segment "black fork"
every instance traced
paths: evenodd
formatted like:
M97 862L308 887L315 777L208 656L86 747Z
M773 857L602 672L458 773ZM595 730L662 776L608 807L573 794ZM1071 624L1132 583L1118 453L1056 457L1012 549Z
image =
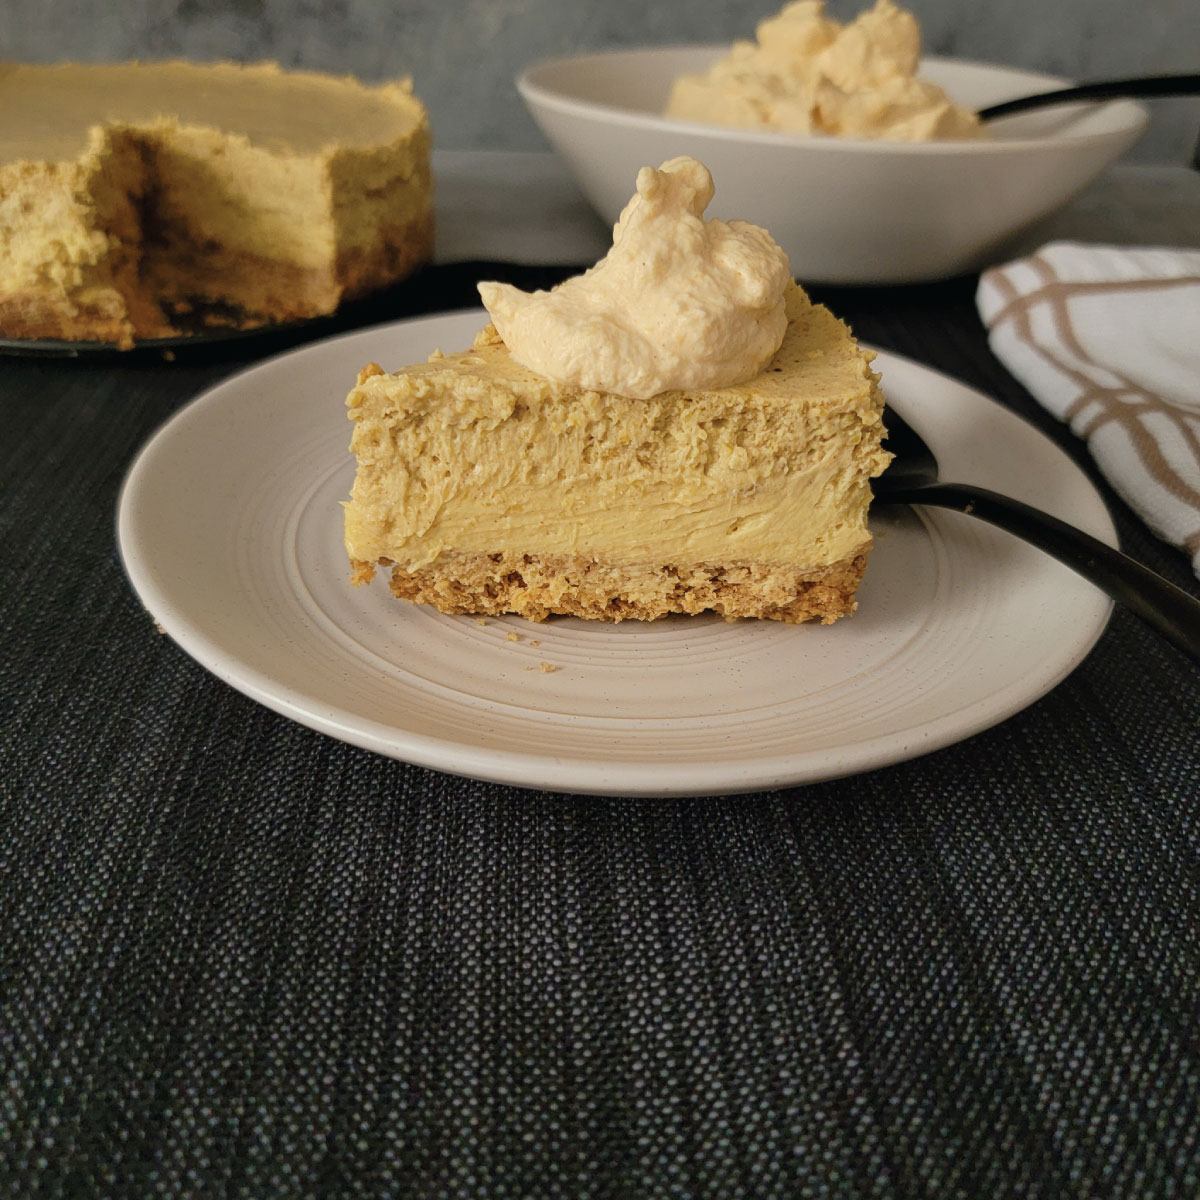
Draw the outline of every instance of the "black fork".
M921 504L953 509L999 526L1060 560L1149 623L1196 662L1200 662L1200 602L1143 565L1071 525L1015 499L972 485L940 481L937 459L923 439L889 406L883 415L888 434L885 446L897 457L874 485L875 503Z
M1069 102L1092 101L1121 98L1149 98L1200 94L1200 73L1185 73L1100 81L1034 94L995 104L978 110L978 116L984 121L1015 113Z

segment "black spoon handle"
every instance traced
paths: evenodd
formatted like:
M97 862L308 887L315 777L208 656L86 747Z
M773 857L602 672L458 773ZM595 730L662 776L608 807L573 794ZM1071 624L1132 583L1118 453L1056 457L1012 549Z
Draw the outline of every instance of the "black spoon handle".
M1034 108L1065 102L1141 97L1141 98L1200 94L1200 74L1186 73L1097 82L1030 95L982 108L978 112L980 119L987 120Z
M979 487L950 483L936 483L897 489L877 498L875 503L897 503L922 504L954 509L1001 527L1060 560L1149 623L1176 646L1200 664L1200 601L1144 566L1071 525L1019 501Z

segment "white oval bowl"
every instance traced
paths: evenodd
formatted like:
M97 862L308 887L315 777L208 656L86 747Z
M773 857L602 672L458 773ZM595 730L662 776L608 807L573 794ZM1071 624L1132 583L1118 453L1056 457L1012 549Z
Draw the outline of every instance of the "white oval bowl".
M717 190L709 216L745 219L766 227L789 254L794 274L804 281L853 284L917 282L942 278L980 268L996 258L1015 235L1058 209L1137 140L1149 120L1144 106L1128 100L1058 107L1017 115L993 124L990 139L912 143L795 135L706 125L661 116L672 81L680 74L701 71L727 51L727 46L707 45L613 51L556 59L532 66L519 76L516 86L541 129L575 177L588 200L606 221L614 222L631 195L637 170L684 153L698 158L712 170ZM948 58L924 58L920 75L942 86L957 103L973 109L1022 95L1068 85L1069 81L1023 70Z

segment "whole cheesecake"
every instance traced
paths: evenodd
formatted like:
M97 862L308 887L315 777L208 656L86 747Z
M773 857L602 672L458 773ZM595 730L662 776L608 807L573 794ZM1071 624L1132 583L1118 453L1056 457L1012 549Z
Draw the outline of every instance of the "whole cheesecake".
M787 329L766 369L747 382L721 388L670 390L642 399L555 383L519 364L490 325L468 350L388 373L371 363L347 399L358 471L345 513L345 537L354 583L368 583L378 566L389 568L393 594L452 613L516 613L537 621L555 613L610 621L712 610L725 616L830 622L852 611L871 542L867 524L871 480L891 459L881 448L883 399L870 359L842 322L793 283L786 288Z
M94 340L129 347L139 339L169 336L202 322L248 326L317 316L410 274L432 256L433 230L429 119L407 81L372 86L313 72L285 72L274 65L164 63L48 66L0 63L0 334L8 337Z

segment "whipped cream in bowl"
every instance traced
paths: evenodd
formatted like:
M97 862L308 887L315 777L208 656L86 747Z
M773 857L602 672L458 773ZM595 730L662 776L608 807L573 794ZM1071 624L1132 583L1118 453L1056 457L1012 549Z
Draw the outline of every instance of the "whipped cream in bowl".
M686 153L706 163L718 189L708 215L748 220L769 230L788 255L793 275L805 285L914 283L954 276L987 265L1020 232L1059 208L1142 135L1149 119L1146 106L1127 99L1018 114L988 137L933 138L920 140L825 136L707 123L663 116L671 86L681 75L703 73L729 51L722 45L624 48L554 59L526 68L517 81L520 94L583 195L610 226L630 199L629 184L640 167ZM920 77L940 85L957 105L974 110L1014 97L1065 86L1066 79L1018 69L945 58L924 58Z
M526 293L508 284L481 282L478 290L497 330L515 359L536 373L560 383L645 399L671 389L723 387L746 381L761 372L779 348L786 329L785 290L792 277L787 255L765 229L745 221L705 219L704 214L715 193L712 175L702 163L686 156L638 171L636 190L614 225L612 250L592 268L549 291Z
M683 73L674 81L665 110L667 117L753 129L854 138L920 141L983 136L975 113L954 103L939 85L917 77L921 54L920 26L913 14L889 0L879 0L847 25L825 16L824 0L795 0L757 26L755 41L736 41L728 54L700 73Z

